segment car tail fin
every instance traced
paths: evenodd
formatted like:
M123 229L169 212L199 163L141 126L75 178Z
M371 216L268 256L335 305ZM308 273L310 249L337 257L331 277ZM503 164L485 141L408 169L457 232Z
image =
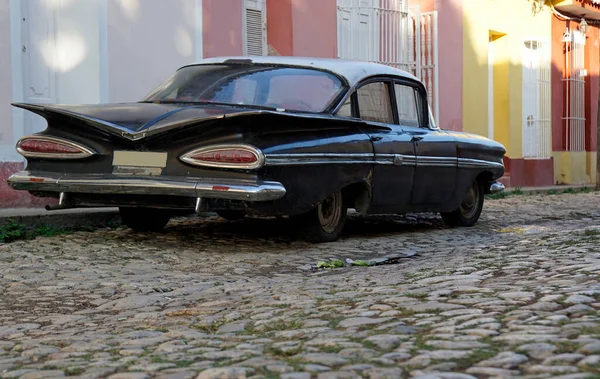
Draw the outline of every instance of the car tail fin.
M53 117L67 117L89 126L99 129L114 135L124 137L130 140L135 140L143 137L146 133L137 133L133 132L129 129L117 124L111 122L75 112L69 110L56 107L48 106L42 104L12 103L12 106L30 111L39 115L48 121L49 124ZM140 136L136 134L144 134Z

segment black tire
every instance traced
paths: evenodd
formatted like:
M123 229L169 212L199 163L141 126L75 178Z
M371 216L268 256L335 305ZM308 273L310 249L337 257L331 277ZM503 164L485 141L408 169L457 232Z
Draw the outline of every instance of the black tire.
M341 191L337 191L320 203L310 211L298 218L300 229L305 240L312 243L331 242L336 241L341 234L347 218L347 208Z
M241 219L245 217L246 216L245 212L241 211L229 210L226 210L222 211L217 211L216 213L222 218L229 221L233 221Z
M162 230L168 223L172 215L172 213L166 210L147 208L137 208L121 207L119 209L122 222L130 228L138 232L156 232Z
M453 226L471 227L477 222L482 212L484 200L484 187L482 182L476 180L469 189L465 199L455 211L446 213L442 212L441 216L446 225Z

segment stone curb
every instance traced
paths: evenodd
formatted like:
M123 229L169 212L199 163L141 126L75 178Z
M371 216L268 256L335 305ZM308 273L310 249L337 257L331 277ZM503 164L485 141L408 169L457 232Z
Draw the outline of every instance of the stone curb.
M590 191L594 191L596 186L593 184L585 184L581 185L560 185L541 187L511 187L507 188L504 192L511 193L518 191L529 193L538 193L542 194L544 193L555 192L560 193L566 190L574 190L575 192L579 191L584 188L586 188Z

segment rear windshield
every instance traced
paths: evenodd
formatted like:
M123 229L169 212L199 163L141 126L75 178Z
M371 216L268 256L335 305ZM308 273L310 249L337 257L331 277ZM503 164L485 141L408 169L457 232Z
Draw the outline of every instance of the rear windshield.
M179 70L170 78L148 95L144 100L148 102L217 103L244 106L255 106L291 110L295 111L322 112L333 102L344 88L340 79L332 74L322 71L302 68L263 66L258 65L221 64L217 65L201 65L185 67Z

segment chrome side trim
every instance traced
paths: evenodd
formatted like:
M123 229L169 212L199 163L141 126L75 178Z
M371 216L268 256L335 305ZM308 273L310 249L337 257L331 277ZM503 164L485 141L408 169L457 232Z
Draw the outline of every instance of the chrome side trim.
M361 153L292 153L288 154L265 154L265 165L272 166L306 165L325 164L372 164L391 165L425 167L449 167L472 168L503 168L504 164L496 162L466 158L462 158L438 156L417 156L398 154L381 154Z
M413 155L393 154L376 154L375 156L376 158L374 163L379 164L391 165L404 166L416 166L417 162L417 157Z
M18 153L27 158L57 159L83 159L97 154L91 149L78 143L64 139L56 137L37 135L31 135L20 138L15 146ZM26 151L21 148L21 145L28 140L38 140L65 145L79 150L82 152L70 154L40 153Z
M37 172L21 171L8 178L7 182L13 188L19 190L44 191L62 193L125 194L142 195L162 195L227 199L232 200L265 201L275 200L283 197L287 191L281 183L244 180L227 180L204 178L178 177L124 177L120 175L102 174L83 174L75 175L47 172Z
M457 157L429 156L417 156L417 167L457 167L458 161Z
M484 160L465 158L458 158L459 163L459 167L466 168L483 168L481 167L490 168L504 168L503 163Z
M345 164L368 163L372 163L376 162L372 153L291 153L289 154L265 154L265 165L274 166L300 165L307 164Z
M211 145L195 149L181 156L180 160L191 165L209 167L231 169L256 169L262 167L265 162L265 157L261 150L251 145L239 144L224 144L222 145ZM257 161L250 164L241 164L210 162L199 161L192 158L194 155L202 153L226 150L232 150L230 149L244 150L249 152L257 158Z

